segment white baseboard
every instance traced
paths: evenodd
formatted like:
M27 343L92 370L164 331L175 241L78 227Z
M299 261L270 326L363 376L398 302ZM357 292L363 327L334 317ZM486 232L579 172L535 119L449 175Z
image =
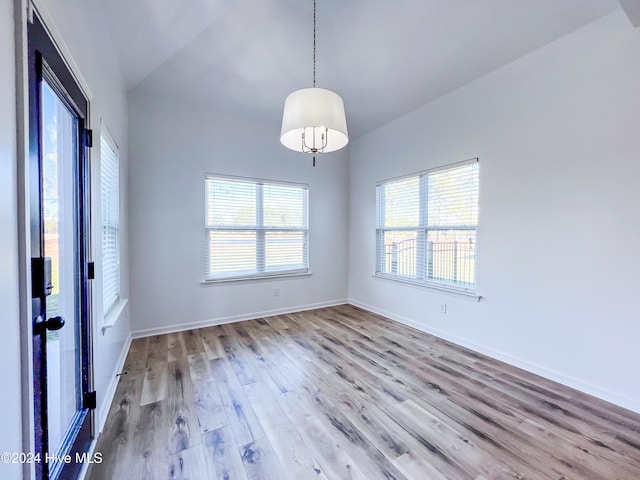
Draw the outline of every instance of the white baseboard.
M640 413L640 401L618 393L601 388L584 381L530 362L511 355L467 340L437 329L432 328L405 317L375 307L356 300L350 299L348 303L363 309L383 316L426 333L430 334L522 369L548 379L638 413Z
M105 424L107 416L115 394L119 379L118 375L123 369L130 346L133 338L131 334L130 334L124 344L123 348L117 361L107 389L101 400L98 411L98 418L96 423L97 427L96 438L101 434Z
M159 335L193 329L203 328L205 327L256 319L265 317L321 308L341 305L349 303L347 299L341 299L332 301L288 307L284 308L238 315L217 318L194 322L177 324L168 326L132 331L132 338L141 338L155 335Z
M78 475L78 479L76 480L84 480L88 471L90 464L86 461L82 466L82 467ZM97 438L94 438L91 443L88 450L87 455L88 458L92 458L94 457L95 449L97 442Z

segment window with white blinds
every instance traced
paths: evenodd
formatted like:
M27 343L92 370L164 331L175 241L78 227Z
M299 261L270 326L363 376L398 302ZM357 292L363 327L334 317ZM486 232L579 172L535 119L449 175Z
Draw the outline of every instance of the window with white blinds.
M425 284L465 291L475 291L476 279L476 232L478 220L479 159L474 159L439 169L423 172L411 176L380 182L377 186L377 261L376 274Z
M205 280L210 281L302 273L308 272L308 185L283 183L253 179L208 175L205 179L206 212L205 227L206 239Z
M119 206L119 157L117 148L112 140L107 135L101 135L101 205L102 227L102 285L103 311L105 316L120 298L120 229Z

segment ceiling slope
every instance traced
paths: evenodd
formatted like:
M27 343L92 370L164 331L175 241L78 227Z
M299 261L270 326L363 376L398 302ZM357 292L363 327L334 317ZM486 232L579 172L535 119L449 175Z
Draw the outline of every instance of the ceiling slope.
M335 90L344 98L351 138L355 138L398 117L620 8L616 0L318 0L317 65L317 86ZM294 0L139 0L102 0L124 75L128 85L186 102L218 109L228 109L271 119L279 118L286 95L294 90L310 86L312 77L312 1Z

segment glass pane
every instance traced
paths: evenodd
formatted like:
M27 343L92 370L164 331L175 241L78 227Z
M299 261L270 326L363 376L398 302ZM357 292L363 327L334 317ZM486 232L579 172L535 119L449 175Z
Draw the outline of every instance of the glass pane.
M220 278L255 273L257 269L256 260L256 231L219 231L209 231L208 253L209 251L208 262L209 278Z
M378 199L379 205L379 214L384 216L378 219L379 226L386 227L417 227L420 223L420 181L418 176L414 177L393 181L380 185L378 194L384 196Z
M418 253L418 231L384 231L382 234L382 240L380 260L379 272L410 277L414 278L417 277Z
M218 178L208 178L206 182L207 188L207 226L256 226L257 222L256 203L256 193L257 187L255 183Z
M265 232L265 269L270 272L284 270L302 269L306 267L306 234L303 232Z
M476 246L476 230L438 230L427 232L427 266L426 270L428 279L461 286L470 287L475 286Z
M47 331L47 396L49 447L51 453L58 452L76 412L80 407L81 390L80 377L80 354L78 340L78 312L76 294L78 290L76 275L76 260L75 173L77 153L77 119L66 108L48 84L43 81L41 101L42 123L43 177L44 255L51 258L53 292L46 300L46 318L61 316L65 321L65 326L60 331Z
M299 186L277 185L263 185L264 226L270 227L291 228L305 228L307 223L306 219L307 189Z
M428 226L464 226L477 225L478 209L478 163L467 165L433 173L428 175Z

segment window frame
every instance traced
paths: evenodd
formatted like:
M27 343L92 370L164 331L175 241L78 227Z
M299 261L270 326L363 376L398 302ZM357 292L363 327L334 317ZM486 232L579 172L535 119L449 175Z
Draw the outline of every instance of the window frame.
M376 233L375 256L375 270L374 277L410 284L446 293L473 299L477 301L481 298L477 293L477 235L479 220L473 225L428 225L428 176L440 172L479 163L479 157L470 159L380 181L376 182ZM439 231L471 231L476 232L473 267L474 271L474 285L465 286L429 278L427 258L428 254L428 240L429 233ZM418 178L419 183L418 192L419 197L418 226L384 226L384 196L380 194L380 188L390 183L412 178ZM386 257L384 239L385 232L415 232L416 256L415 276L411 276L383 271L382 265L386 263ZM477 176L477 187L479 193L479 170Z
M253 177L247 177L212 173L204 173L204 183L204 246L205 268L203 284L212 284L266 280L287 277L303 276L311 274L309 258L309 208L310 200L309 185L305 183L276 180ZM227 225L217 226L208 226L208 188L207 183L209 179L217 179L253 183L257 186L256 205L256 222L255 229L248 225L240 227ZM210 256L209 237L210 231L232 231L230 230L247 231L256 231L256 272L240 274L225 276L210 276ZM299 187L306 192L303 204L303 227L271 227L263 225L265 220L263 207L264 199L264 185ZM302 232L304 237L303 250L303 264L302 268L269 271L265 270L266 232Z

